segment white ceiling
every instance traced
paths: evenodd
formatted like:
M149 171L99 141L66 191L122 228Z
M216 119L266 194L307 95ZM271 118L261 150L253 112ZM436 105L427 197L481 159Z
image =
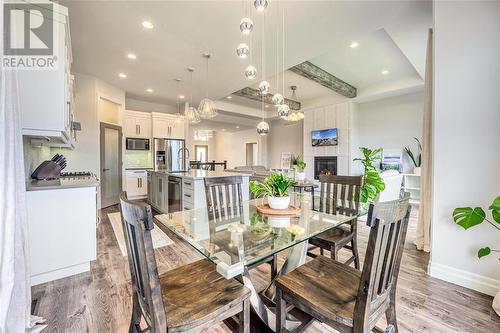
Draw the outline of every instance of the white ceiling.
M209 93L212 99L222 99L233 92L249 85L243 74L243 70L251 61L237 58L234 48L244 39L239 32L239 21L244 14L241 1L62 1L69 8L74 62L73 71L93 75L124 90L129 94L153 102L175 104L177 88L174 78L182 78L181 93L189 97L189 77L186 67L195 66L193 97L195 104L203 97L205 90L205 62L201 55L205 51L211 51ZM285 68L309 60L342 79L361 88L378 81L418 75L414 68L421 69L425 55L425 33L431 20L430 1L280 1L278 5L286 11ZM266 63L268 80L275 86L274 75L280 71L276 66L276 11L277 1L270 0L270 5L266 11ZM319 97L324 94L335 94L329 90L292 73L286 72L286 86L298 85L298 96L301 101ZM262 14L250 7L250 15L256 24L253 34L254 60L260 74L261 68L259 61ZM152 30L145 30L140 23L145 19L150 20L156 27ZM379 73L381 65L389 67L390 75L381 79ZM360 47L354 50L347 47L353 39L359 41ZM137 60L130 60L125 55L130 52L137 54ZM120 71L128 74L126 79L118 78ZM154 88L154 94L145 93L145 88Z

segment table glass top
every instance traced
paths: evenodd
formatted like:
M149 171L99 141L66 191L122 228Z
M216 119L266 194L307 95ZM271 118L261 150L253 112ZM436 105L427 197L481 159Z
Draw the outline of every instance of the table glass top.
M291 197L291 204L300 207L300 213L295 216L279 216L263 215L256 210L258 206L266 203L266 199L255 199L243 202L243 210L241 214L221 220L209 220L207 207L198 209L183 211L170 214L163 214L155 216L158 221L188 242L200 252L218 265L218 271L227 277L240 274L244 267L260 262L272 255L306 240L327 230L336 227L353 219L353 216L325 214L317 212L311 208L311 195L294 193ZM315 197L316 205L319 200Z

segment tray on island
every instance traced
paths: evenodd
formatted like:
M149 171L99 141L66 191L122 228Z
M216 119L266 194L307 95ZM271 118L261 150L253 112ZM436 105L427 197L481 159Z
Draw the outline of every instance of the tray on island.
M256 207L257 211L262 214L267 215L273 215L292 216L299 215L301 210L301 208L297 206L293 205L289 205L289 207L285 209L278 209L280 210L270 208L268 204L264 204Z

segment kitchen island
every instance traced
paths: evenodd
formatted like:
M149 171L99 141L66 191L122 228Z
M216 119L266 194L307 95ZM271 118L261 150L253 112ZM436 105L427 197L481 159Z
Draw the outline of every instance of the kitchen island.
M154 171L148 170L148 203L158 211L164 213L168 213L199 208L206 207L206 200L204 178L231 177L242 177L242 196L243 200L249 200L249 174L236 173L232 172L203 170L198 169L182 172L173 172L161 170Z

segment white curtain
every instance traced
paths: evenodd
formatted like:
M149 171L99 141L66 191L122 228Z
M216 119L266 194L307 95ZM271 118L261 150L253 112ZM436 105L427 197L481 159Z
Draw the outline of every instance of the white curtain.
M432 207L432 126L433 104L433 62L432 58L433 50L433 32L430 28L428 36L426 61L424 103L423 123L422 146L421 184L420 206L419 213L419 218L417 228L417 237L414 243L418 250L422 250L426 252L430 252L430 239L431 229Z

